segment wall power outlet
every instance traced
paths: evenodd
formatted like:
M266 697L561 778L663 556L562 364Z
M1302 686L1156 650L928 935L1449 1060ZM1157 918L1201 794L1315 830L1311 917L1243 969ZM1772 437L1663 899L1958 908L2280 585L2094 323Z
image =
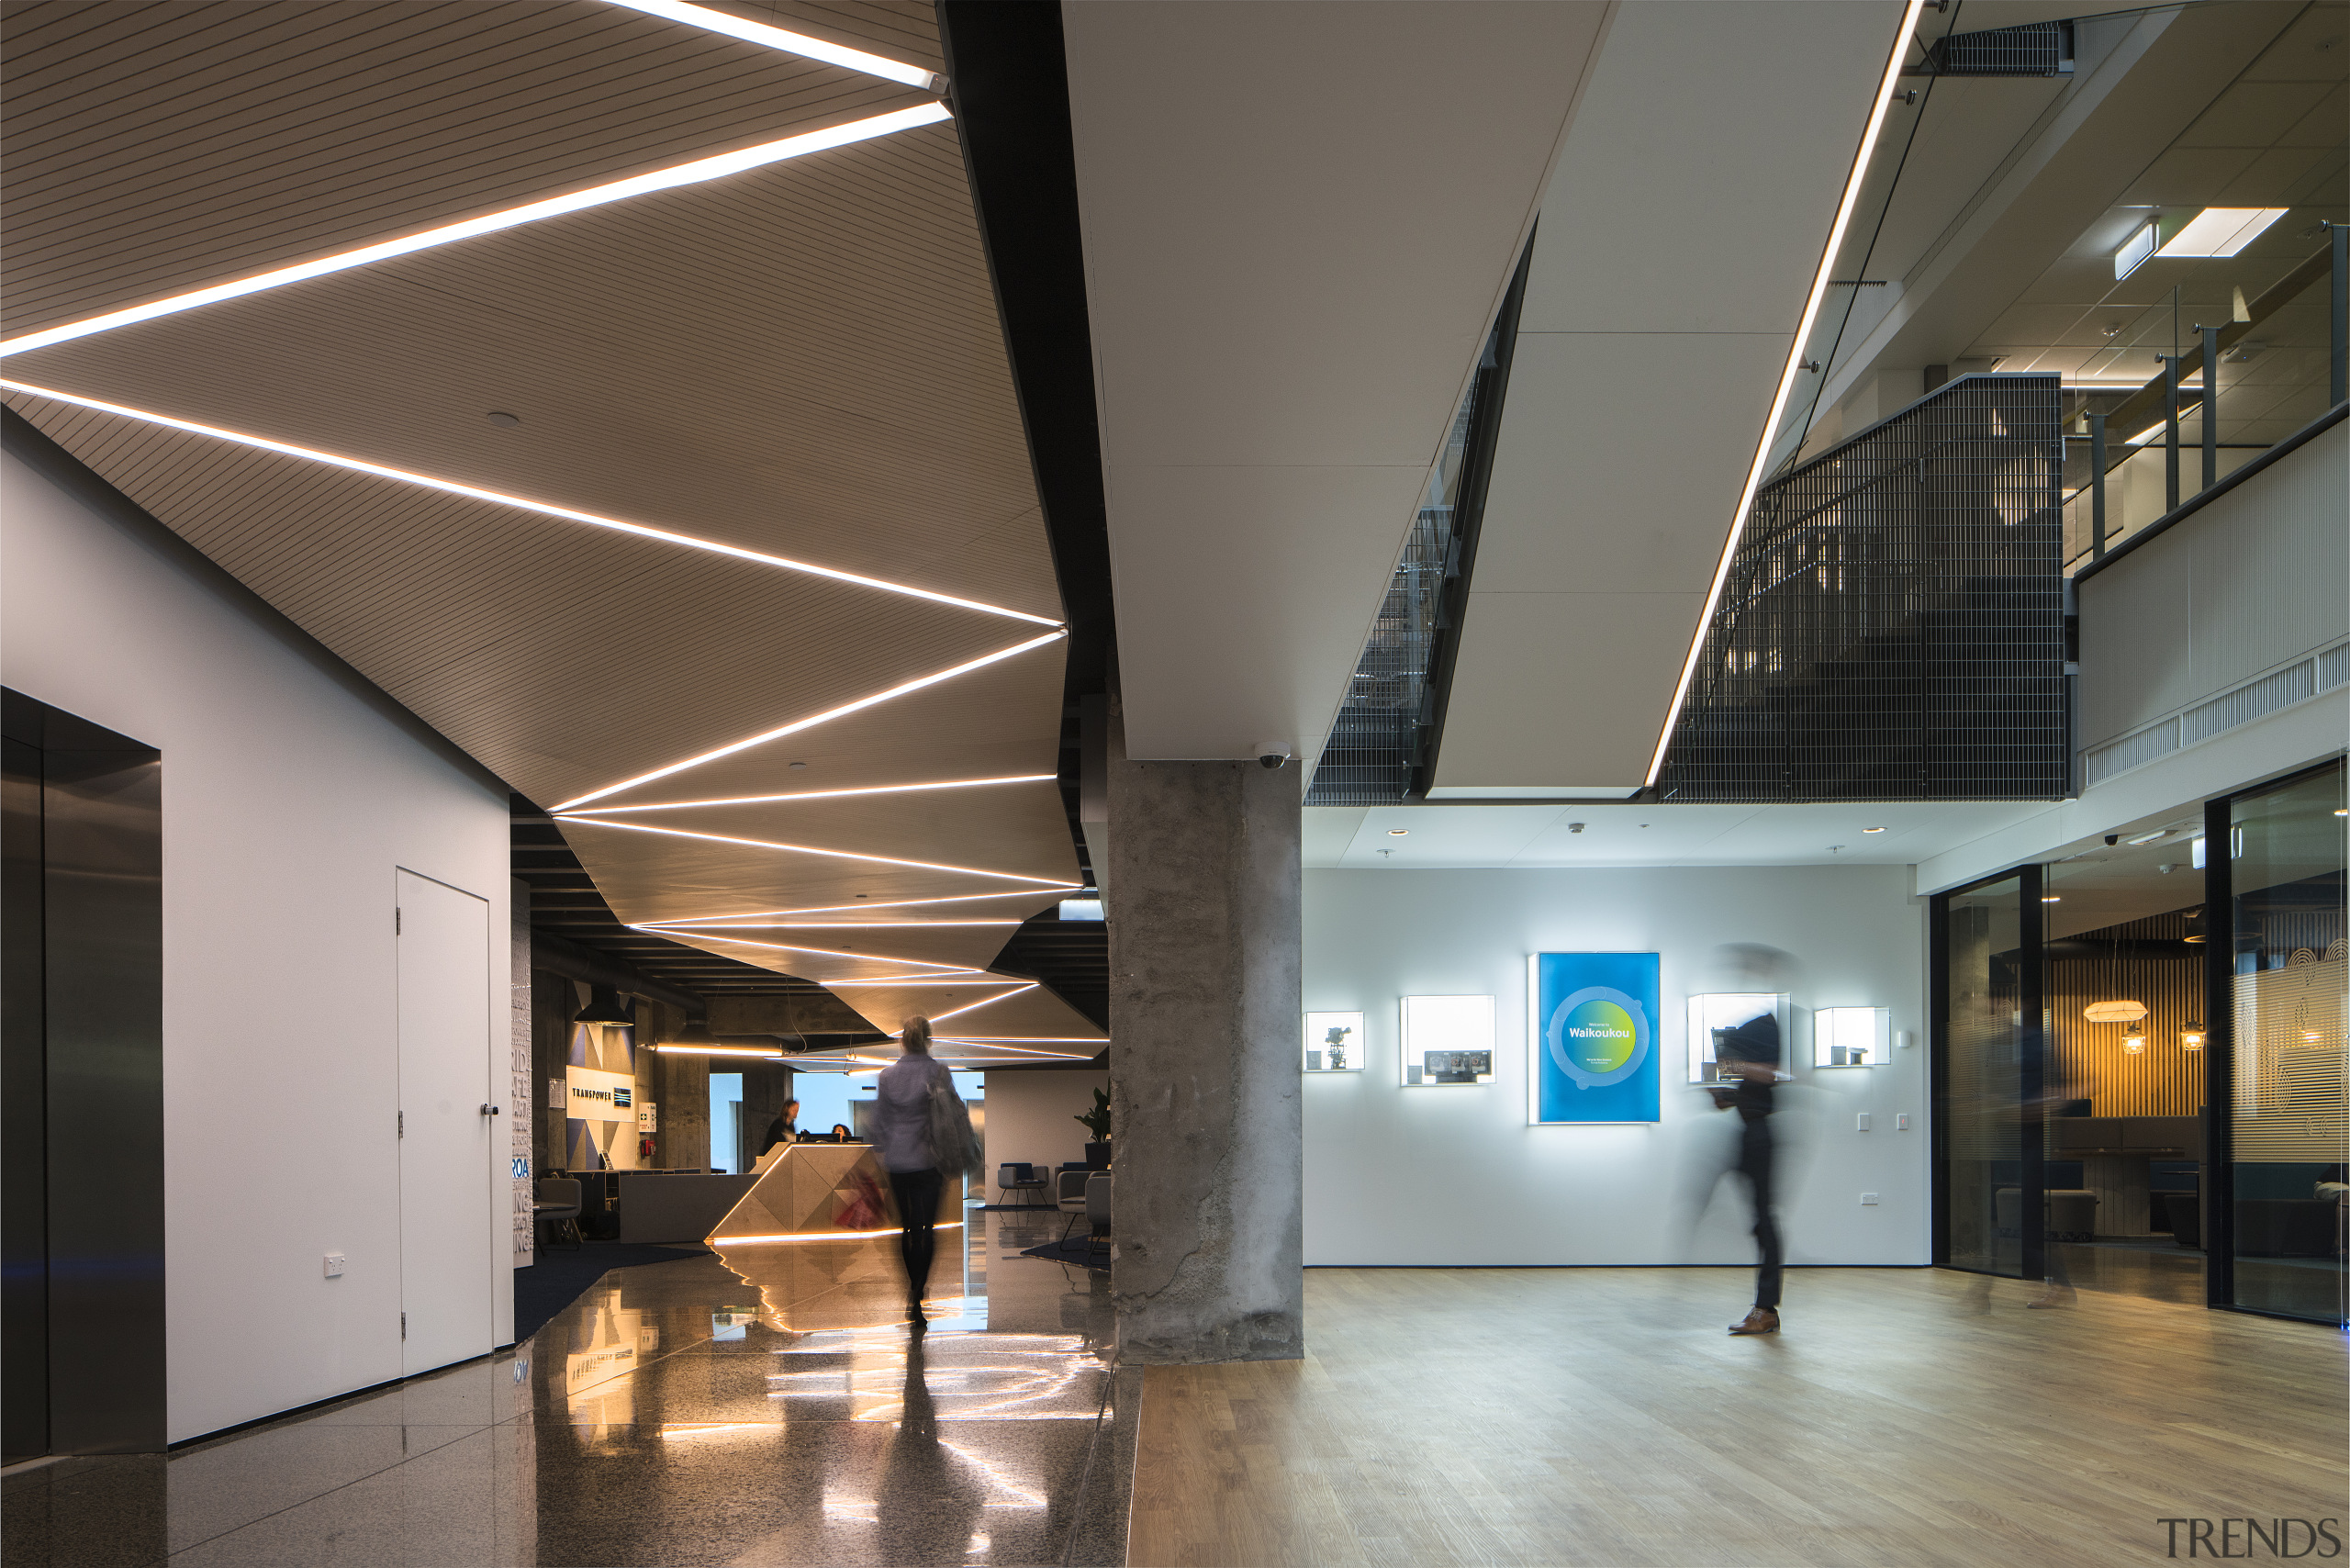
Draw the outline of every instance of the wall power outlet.
M324 1254L324 1277L329 1278L340 1277L344 1272L346 1262L346 1255L338 1252Z

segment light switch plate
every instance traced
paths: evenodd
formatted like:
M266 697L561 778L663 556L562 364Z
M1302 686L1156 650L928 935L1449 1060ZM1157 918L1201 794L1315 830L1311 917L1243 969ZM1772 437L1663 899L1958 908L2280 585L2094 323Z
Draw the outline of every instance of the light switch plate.
M1878 1194L1874 1193L1863 1193L1860 1199L1862 1205L1866 1206L1877 1206L1879 1200Z
M346 1255L340 1253L329 1253L324 1256L324 1278L333 1278L341 1276L344 1271L346 1261Z
M1910 1116L1907 1114L1897 1114L1897 1130L1908 1130L1910 1126Z
M1856 1118L1856 1126L1858 1131L1866 1132L1871 1130L1872 1117L1871 1113L1858 1113Z

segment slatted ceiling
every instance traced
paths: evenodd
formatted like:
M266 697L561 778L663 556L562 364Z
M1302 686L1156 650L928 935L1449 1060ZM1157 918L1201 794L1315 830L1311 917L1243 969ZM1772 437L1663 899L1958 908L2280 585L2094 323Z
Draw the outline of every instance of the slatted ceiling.
M39 400L15 399L29 416L157 515L179 519L183 534L453 739L534 798L555 801L993 651L1031 634L1019 623L498 508L60 405L68 417L51 424ZM586 657L587 645L630 623L648 628L661 656L633 639L612 659ZM150 468L127 462L130 450L173 449L173 459ZM544 756L573 759L558 777L532 762ZM1058 644L1024 656L1050 664ZM870 650L852 663L838 656L848 645ZM92 430L112 433L111 444L86 439Z
M717 0L710 8L872 52L942 73L946 70L934 6L920 0L866 0L854 4L824 4L818 0Z
M387 647L437 662L471 643L452 635L420 646L381 585L360 574L362 566L402 575L464 574L414 588L457 610L509 598L541 616L571 617L593 595L668 582L686 597L651 607L684 617L662 636L714 639L739 658L744 633L757 629L760 668L792 678L783 690L819 708L1035 636L1041 627L490 505L21 395L9 399L79 455L106 470L143 505L173 517L184 534L256 588L322 620L373 617ZM795 666L797 655L835 650L838 638L887 638L874 652L874 669L842 673L811 688ZM358 651L375 646L356 626L339 627L338 644ZM534 581L527 574L533 562L563 568L568 581ZM330 562L344 568L339 577L319 570Z
M1001 800L919 802L901 797L880 797L889 804L864 812L853 824L824 821L812 811L789 823L772 818L751 827L710 822L710 812L664 812L655 817L586 819L564 823L565 837L591 871L616 914L629 922L687 918L722 913L693 895L692 883L722 876L731 894L750 898L752 907L780 908L854 900L876 868L824 857L629 831L634 825L727 834L845 854L872 854L1007 874L995 879L952 872L913 872L907 882L931 894L979 893L1021 886L1007 877L1074 883L1078 873L1058 803L1042 811ZM826 887L848 887L839 900L824 896ZM994 934L998 945L1010 935L1007 927Z
M592 803L604 807L646 801L723 798L800 789L856 787L952 778L1054 772L1058 765L1058 723L1066 644L1058 642L762 746L745 749ZM774 715L745 710L734 739L781 724L805 710L795 709ZM997 810L976 794L948 806L933 801L927 809L977 817ZM1055 844L1065 850L1069 838L1065 820ZM614 768L605 784L631 776ZM694 756L696 748L680 746L676 756ZM795 759L811 764L805 770L788 767Z
M947 1036L959 1030L974 1035L1075 1039L1078 1044L1033 1044L1027 1049L1086 1052L1090 1042L1106 1042L1106 1034L1042 985L1010 995L1001 982L970 991L946 986L912 987L847 986L834 993L878 1029L893 1033L906 1016L917 1014L934 1018L935 1034ZM942 1021L940 1015L977 1002L990 991L1003 997Z
M1052 846L1051 830L1067 823L1066 809L1056 783L1048 779L1032 783L996 785L979 790L823 798L640 813L615 812L612 821L795 843L815 847L869 853L878 837L886 834L891 855L1057 878L1069 868L1071 854L1037 854L1036 846ZM983 826L966 826L956 808L982 803L988 809Z
M1005 521L1033 514L1035 497L1002 353L941 355L912 341L878 343L862 326L763 319L771 286L744 277L740 260L701 245L690 226L616 238L619 208L516 231L56 346L10 362L17 376L639 521L1058 614L1042 528L1006 538ZM894 294L837 271L793 286L853 301L866 317L895 312ZM756 208L773 193L710 191L679 198L701 210ZM964 301L966 323L993 319L983 277ZM489 407L521 412L523 428L501 431L479 417ZM688 317L660 302L669 290L698 302Z
M24 356L9 367L21 379L1052 616L1061 611L957 134L940 126L475 241ZM919 98L916 94L602 6L73 5L39 0L9 15L13 307L62 320ZM621 536L21 397L28 417L522 790L548 803L1020 641L1040 629ZM978 674L632 792L663 799L1056 770L1064 649L1056 643ZM580 864L622 920L970 893L1000 895L940 908L1024 919L1060 895L965 876L574 827ZM827 846L1078 879L1054 784L830 812ZM850 956L851 939L793 942L800 954L686 937L698 950L783 975L886 974L899 958L990 962L1012 926L871 935L890 961ZM934 22L927 6L734 0L744 12L937 68ZM991 1033L1096 1034L1058 999L1035 991L986 1015ZM522 414L519 431L487 426L490 408Z
M826 857L566 823L565 839L622 923L705 918L736 912L849 905L865 899L875 902L1014 892L1023 896L1001 901L1023 917L1049 906L1064 894L1055 888L950 871ZM971 825L987 822L988 813L974 809L957 819ZM1053 870L1031 868L1013 876L1052 877ZM868 852L887 856L894 846L885 842ZM754 931L744 935L761 941L771 939ZM1010 933L997 932L998 947Z
M5 131L12 151L3 185L13 233L6 274L9 332L23 331L658 167L922 101L925 95L869 77L615 7L591 5L266 4L75 5L37 0L10 7Z

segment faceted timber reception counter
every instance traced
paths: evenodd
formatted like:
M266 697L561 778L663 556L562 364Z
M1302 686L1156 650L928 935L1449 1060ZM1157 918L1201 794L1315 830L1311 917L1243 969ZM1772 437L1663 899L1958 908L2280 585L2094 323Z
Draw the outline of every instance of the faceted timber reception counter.
M896 1238L901 1227L887 1178L869 1146L811 1143L789 1146L706 1238L725 1266L761 1292L761 1317L772 1328L797 1332L863 1327L903 1319L904 1282ZM964 1181L954 1177L944 1183L938 1214L941 1244L925 1301L958 1302L966 1295L963 1257Z

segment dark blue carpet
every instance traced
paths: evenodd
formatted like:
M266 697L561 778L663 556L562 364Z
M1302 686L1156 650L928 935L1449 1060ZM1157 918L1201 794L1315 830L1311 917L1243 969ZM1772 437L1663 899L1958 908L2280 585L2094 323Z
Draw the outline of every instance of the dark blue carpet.
M532 1336L591 1287L601 1275L611 1269L673 1260L688 1256L707 1255L710 1249L702 1244L654 1245L587 1240L577 1249L540 1248L533 1265L514 1270L515 1337L518 1342Z

